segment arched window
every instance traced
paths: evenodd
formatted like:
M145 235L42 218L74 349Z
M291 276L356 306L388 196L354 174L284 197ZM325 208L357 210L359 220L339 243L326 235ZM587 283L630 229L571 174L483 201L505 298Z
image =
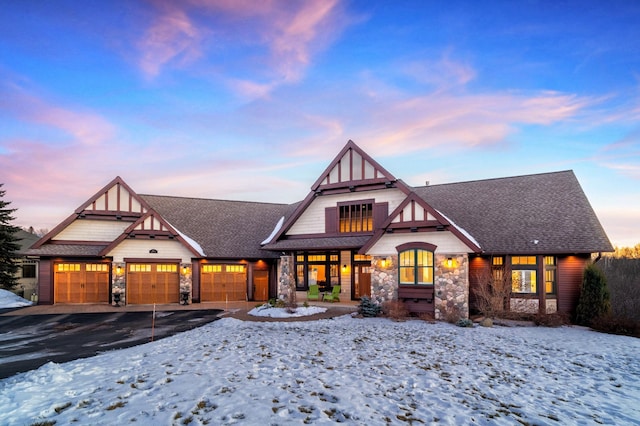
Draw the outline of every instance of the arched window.
M399 285L434 285L434 258L433 249L436 247L413 247L405 245L399 247Z

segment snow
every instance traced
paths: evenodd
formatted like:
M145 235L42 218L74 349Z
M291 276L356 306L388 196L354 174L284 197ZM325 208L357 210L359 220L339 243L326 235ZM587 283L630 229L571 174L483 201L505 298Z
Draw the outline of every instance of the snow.
M475 238L465 229L459 226L453 221L448 217L438 210L436 209L437 212L441 215L455 228L459 231L468 239L479 248L481 248L481 246Z
M446 323L433 324L418 320L398 322L380 318L361 318L344 316L332 319L286 322L252 322L226 317L202 327L151 343L62 364L48 363L39 369L0 380L0 425L17 425L47 422L104 425L133 423L141 425L162 424L331 424L337 422L372 425L401 424L534 424L538 425L581 424L638 424L640 420L640 339L602 334L580 327L547 328L529 327L460 328Z
M282 216L277 223L271 233L261 244L261 245L265 245L269 243L281 229L284 223L285 218L286 217Z
M20 297L13 293L7 290L0 289L0 309L11 308L16 308L30 306L32 305L32 302Z
M304 307L297 307L295 310L291 311L286 308L278 308L265 304L249 311L248 314L253 316L262 317L283 318L308 316L320 313L324 313L327 309L323 307L312 306Z

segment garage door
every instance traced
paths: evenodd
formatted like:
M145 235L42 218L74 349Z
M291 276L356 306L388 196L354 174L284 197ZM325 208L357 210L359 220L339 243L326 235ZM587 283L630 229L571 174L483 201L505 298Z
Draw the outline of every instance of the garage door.
M203 302L210 301L243 301L247 300L247 280L246 267L243 265L203 265L201 273L201 299Z
M109 303L109 265L104 263L57 263L54 267L54 303Z
M179 276L177 264L153 264L133 263L127 265L127 293L126 304L152 304L179 303Z

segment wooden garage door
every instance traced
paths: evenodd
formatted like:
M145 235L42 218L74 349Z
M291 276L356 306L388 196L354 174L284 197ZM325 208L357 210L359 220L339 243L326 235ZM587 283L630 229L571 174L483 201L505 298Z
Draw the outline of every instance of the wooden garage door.
M54 278L54 303L109 303L109 265L105 263L77 263L57 263L54 268L55 273Z
M245 301L247 297L247 284L246 267L243 265L203 265L201 272L201 299L203 302L210 301Z
M152 304L179 303L179 276L177 264L151 264L133 263L128 265L127 272L127 293L126 304Z

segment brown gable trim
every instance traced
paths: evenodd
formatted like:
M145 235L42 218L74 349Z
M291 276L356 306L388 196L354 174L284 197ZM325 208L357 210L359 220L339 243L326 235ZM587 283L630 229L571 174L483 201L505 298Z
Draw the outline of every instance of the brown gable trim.
M471 249L472 252L479 253L481 249L458 229L454 226L442 215L414 192L411 192L403 201L388 217L379 229L376 230L372 238L360 249L359 254L364 254L389 230L408 230L412 232L431 232L441 226L443 231L448 231L454 234L460 240ZM430 214L435 217L436 221L431 221L427 220L418 222L414 221L399 223L392 223L394 219L400 215L408 204L413 202L423 208Z
M123 212L126 213L137 213L142 214L146 211L136 212L131 211L131 200L124 200L120 199L120 187L124 188L130 195L134 199L141 204L144 209L149 210L150 208L148 204L132 189L124 181L119 175L98 191L83 204L75 210L75 213L80 214L84 212L87 213L93 211L93 209L87 211L87 208L93 204L99 198L104 195L108 198L108 191L115 186L118 186L117 198L115 201L116 209L112 210L105 210L114 214ZM122 208L124 203L129 208L127 209Z
M113 186L118 185L127 190L145 209L149 210L150 208L146 202L140 197L125 183L121 177L119 175L92 196L83 204L79 207L68 217L40 239L36 243L32 245L32 248L39 248L44 244L50 241L58 234L82 215L110 216L114 219L119 220L126 218L130 220L134 220L141 215L134 212L124 211L87 211L86 208L92 204L98 198L109 191ZM120 200L116 201L118 206Z
M406 194L410 194L412 192L411 188L402 181L397 179L351 140L350 139L343 148L311 187L311 191L285 222L278 233L269 241L269 244L277 241L286 233L313 201L315 197L325 194L330 194L352 192L352 186L354 191L358 191L358 187L365 187L364 190L372 190L379 186L380 189L387 188L391 186L399 189ZM342 182L338 184L330 184L324 185L320 188L322 182L341 159L349 150L355 150L362 158L370 163L383 177L371 180L361 180L349 182Z
M147 213L127 228L119 237L101 251L100 255L104 255L113 249L123 241L133 235L143 235L152 238L156 235L163 236L177 240L185 247L196 257L200 258L202 255L183 238L180 235L174 228L155 211L150 208ZM139 225L144 227L144 222L151 217L152 223L156 221L166 230L154 230L136 229Z
M404 251L414 249L421 249L430 251L435 252L437 245L432 244L424 242L411 242L407 243L396 246L397 253Z

